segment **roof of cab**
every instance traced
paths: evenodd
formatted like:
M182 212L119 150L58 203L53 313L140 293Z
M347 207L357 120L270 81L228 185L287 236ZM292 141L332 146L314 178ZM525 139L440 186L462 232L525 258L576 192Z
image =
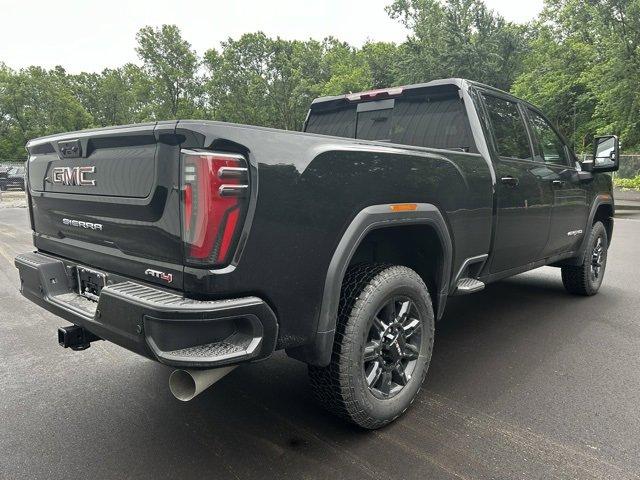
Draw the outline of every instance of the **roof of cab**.
M484 88L502 92L508 96L508 92L503 92L493 87L470 80L461 78L448 78L446 79L439 79L424 83L393 87L383 89L352 93L334 96L327 96L314 99L311 105L311 109L318 108L323 108L331 106L336 107L344 104L395 97L408 92L434 87L444 87L449 86L454 87L460 90L466 90L471 85L475 85Z

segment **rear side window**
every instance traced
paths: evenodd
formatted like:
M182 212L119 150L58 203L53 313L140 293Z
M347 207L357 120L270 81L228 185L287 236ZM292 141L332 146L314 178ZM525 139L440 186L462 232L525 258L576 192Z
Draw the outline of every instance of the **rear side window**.
M483 95L491 124L495 145L498 151L498 155L502 157L530 160L532 159L531 150L527 133L524 121L518 107L517 103L507 100L489 95Z
M532 128L537 140L537 157L542 156L538 159L547 163L551 163L563 165L568 165L567 153L563 142L550 124L540 115L532 110L528 110Z

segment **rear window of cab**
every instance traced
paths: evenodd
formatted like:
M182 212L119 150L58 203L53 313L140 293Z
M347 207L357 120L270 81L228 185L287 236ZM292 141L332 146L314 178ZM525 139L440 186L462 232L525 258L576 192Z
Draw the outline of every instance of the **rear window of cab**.
M413 95L406 95L398 98L363 102L324 110L311 110L305 132L350 138L381 141L399 144L473 152L477 151L463 101L456 90L447 94L431 95L427 94Z

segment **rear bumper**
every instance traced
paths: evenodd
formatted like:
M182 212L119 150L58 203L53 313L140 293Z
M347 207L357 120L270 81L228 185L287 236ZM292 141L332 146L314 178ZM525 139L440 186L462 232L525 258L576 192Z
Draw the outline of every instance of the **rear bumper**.
M76 325L81 326L104 340L110 341L139 354L168 365L180 367L214 367L268 357L274 351L278 328L276 318L269 306L257 297L210 301L201 301L184 298L178 294L109 274L109 284L102 289L97 303L78 294L74 263L41 253L29 253L17 256L14 262L20 273L21 291L25 297L49 311Z

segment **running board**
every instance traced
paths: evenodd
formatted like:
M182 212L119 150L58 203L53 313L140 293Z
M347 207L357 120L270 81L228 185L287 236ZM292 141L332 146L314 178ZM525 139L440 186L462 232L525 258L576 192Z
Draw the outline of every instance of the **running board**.
M477 279L469 278L462 278L458 281L454 295L464 295L479 292L485 288L485 284Z

